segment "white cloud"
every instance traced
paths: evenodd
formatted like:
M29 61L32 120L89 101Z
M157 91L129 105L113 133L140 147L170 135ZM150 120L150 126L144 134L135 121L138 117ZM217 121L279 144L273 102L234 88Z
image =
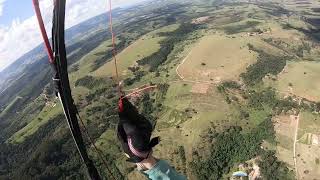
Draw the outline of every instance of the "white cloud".
M35 15L22 21L18 18L12 21L11 25L6 27L0 27L0 71L13 62L25 53L31 50L36 46L42 42L41 36L39 32L38 24ZM107 11L107 0L68 0L66 8L66 26L67 28L77 24L89 18ZM52 8L52 0L40 0L40 4L41 10L45 25L49 35L51 34ZM117 7L120 6L134 3L143 1L145 0L113 0L113 7ZM5 0L0 0L0 17L2 10L2 5Z
M1 17L3 13L4 3L6 0L0 0L0 15Z

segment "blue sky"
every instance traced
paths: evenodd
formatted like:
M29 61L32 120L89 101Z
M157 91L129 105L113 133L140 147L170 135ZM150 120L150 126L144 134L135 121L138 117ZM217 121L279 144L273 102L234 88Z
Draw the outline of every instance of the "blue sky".
M32 0L0 0L0 71L12 63L17 59L27 52L31 50L42 42L42 41L37 22L33 9ZM105 12L108 6L107 0L67 0L66 13L66 28L73 26L87 19ZM52 12L52 4L53 0L39 0L42 14L47 31L51 30ZM146 0L112 0L113 8L117 7L121 7L144 1ZM52 32L48 32L49 36Z
M33 11L31 1L33 0L6 0L4 3L2 16L0 16L0 25L5 26L11 24L12 20L16 18L25 19L32 16L33 15Z

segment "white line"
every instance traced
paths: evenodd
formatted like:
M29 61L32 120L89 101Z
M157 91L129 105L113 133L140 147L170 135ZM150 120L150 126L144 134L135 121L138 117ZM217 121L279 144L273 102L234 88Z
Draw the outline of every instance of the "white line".
M192 52L192 49L188 54L181 62L177 67L176 69L176 73L182 81L192 83L197 83L212 84L216 84L216 83L209 81L203 81L189 80L185 79L185 77L179 73L179 70L180 66L184 64L185 62L189 57Z
M176 72L180 79L184 80L184 77L180 74L178 68L179 70L180 66L184 64L184 63L190 55L192 51L191 50L188 54L177 67L176 70Z

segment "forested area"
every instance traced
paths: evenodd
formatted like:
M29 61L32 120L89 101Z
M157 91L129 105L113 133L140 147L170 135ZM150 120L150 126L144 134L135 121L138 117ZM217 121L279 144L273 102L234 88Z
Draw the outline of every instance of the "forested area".
M109 81L105 78L94 78L93 76L87 75L75 81L75 86L78 87L76 86L81 86L85 87L89 89L91 89L100 85L107 81Z
M72 179L87 179L86 175L87 171L81 159L75 146L69 130L64 116L62 113L52 119L34 134L25 139L22 143L16 144L8 144L5 146L0 146L1 155L0 160L8 162L6 167L1 167L1 174L0 179L56 179L60 178L64 179L68 177ZM86 116L83 116L87 123L87 128L90 129L89 133L92 138L96 139L109 128L113 128L113 124L117 123L117 114L115 105L117 100L115 96L109 97L108 94L114 94L115 90L113 81L111 79L102 81L89 76L86 76L77 83L79 85L96 89L86 96L92 96L92 98L83 99L77 104L81 111L86 110ZM108 144L109 148L118 149L118 151L106 151L106 149L102 149L103 155L108 163L113 173L118 179L122 179L123 175L115 164L115 158L120 154L120 148L115 140L114 144ZM106 173L105 168L100 159L96 158L96 152L92 151L88 138L83 131L83 137L89 150L90 155L104 177L109 177ZM15 171L11 171L11 167L19 167ZM27 152L31 156L24 156ZM98 102L102 105L96 106ZM7 164L2 162L0 164Z
M233 126L226 128L222 133L215 127L211 128L207 137L209 141L213 142L210 146L210 155L208 159L204 157L196 157L190 166L195 169L198 179L220 179L223 175L228 173L235 164L243 163L248 160L258 157L257 162L260 168L263 179L294 179L293 173L287 168L286 164L278 160L274 152L266 149L262 149L261 147L263 141L268 141L269 143L276 144L275 135L272 119L273 115L279 114L290 110L299 108L298 104L290 98L284 99L279 99L273 89L269 88L258 91L254 90L240 89L240 86L236 82L228 81L221 84L217 89L228 98L233 92L228 89L236 89L244 99L246 103L230 100L231 103L239 108L239 118L250 123L254 123L248 121L251 114L251 109L266 111L266 109L271 108L275 114L271 113L260 123L256 126L248 125L245 130L239 126ZM250 131L248 133L248 127Z
M258 54L258 59L256 63L251 65L248 67L246 72L240 75L243 79L244 83L251 86L261 82L262 79L268 74L276 75L282 71L286 64L286 59L287 61L288 57L278 57L267 53L261 50L257 49L250 44L248 44L249 50L256 51Z
M214 140L210 148L210 155L207 157L199 157L194 160L191 164L193 170L199 180L206 180L208 179L217 180L222 178L223 174L229 173L230 170L235 164L243 162L261 155L263 155L260 164L261 164L262 174L264 178L274 177L274 175L278 175L275 177L283 177L290 180L290 173L287 167L282 163L272 154L272 157L269 152L264 150L260 147L263 140L274 140L274 131L272 122L270 118L268 118L248 133L243 131L241 127L236 126L232 126L228 128L224 131L220 133L216 133L214 128L208 136ZM273 171L266 170L270 164L274 166ZM270 158L274 161L263 161Z
M298 110L302 108L311 108L304 105L300 105L290 97L280 99L274 89L270 87L268 88L257 89L249 87L241 86L236 82L232 81L226 81L217 87L219 92L223 94L231 105L237 107L239 111L239 115L236 118L246 123L245 131L242 127L229 127L222 132L220 132L214 128L209 131L210 133L207 138L212 139L213 144L211 145L210 156L209 160L199 164L192 164L198 174L199 179L219 179L225 174L230 173L231 168L240 163L244 163L248 160L256 158L256 162L261 169L261 174L263 179L294 179L294 173L288 169L286 164L282 162L275 156L275 152L262 147L262 142L266 141L269 143L276 145L275 133L273 124L272 117L281 114L285 114L293 110ZM260 111L265 113L265 119L256 126L254 121L261 121L260 118L256 119L252 113L254 111ZM237 98L233 98L235 93L241 95L242 100L241 101ZM195 159L197 162L202 160L200 156L200 160ZM217 168L212 170L212 166ZM207 170L210 172L206 174Z
M283 162L277 159L275 151L262 151L260 154L260 159L258 162L259 167L261 168L261 172L262 176L264 179L283 180L291 180L295 179L294 173L288 169L286 164Z

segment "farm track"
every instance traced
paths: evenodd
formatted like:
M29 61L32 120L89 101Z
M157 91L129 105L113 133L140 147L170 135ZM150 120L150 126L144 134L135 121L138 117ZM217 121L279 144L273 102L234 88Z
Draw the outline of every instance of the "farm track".
M216 85L217 83L210 81L200 81L190 80L186 79L183 75L180 74L179 69L185 62L188 58L192 52L191 50L188 54L181 62L176 68L176 73L180 79L184 82L195 83L211 84L212 84ZM174 82L173 80L172 82Z
M298 130L300 118L300 114L299 114L296 116L297 120L295 130L294 141L293 150L294 164L296 176L297 179L299 180L299 178L297 166L297 159L296 148L297 140Z

